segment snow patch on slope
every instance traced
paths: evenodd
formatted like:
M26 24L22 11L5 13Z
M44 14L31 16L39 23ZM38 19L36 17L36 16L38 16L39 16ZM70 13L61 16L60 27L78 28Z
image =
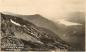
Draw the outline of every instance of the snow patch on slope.
M16 21L10 20L12 23L18 26L22 26L20 24L15 22Z

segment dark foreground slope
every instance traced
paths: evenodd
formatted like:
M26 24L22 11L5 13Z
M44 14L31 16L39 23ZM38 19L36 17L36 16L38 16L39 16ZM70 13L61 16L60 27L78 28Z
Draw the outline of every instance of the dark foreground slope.
M3 14L1 14L1 50L5 51L8 50L12 50L27 51L33 51L31 50L35 51L33 50L38 51L40 51L45 50L43 51L48 50L58 50L56 49L64 50L62 49L66 50L69 50L70 48L69 44L60 39L58 36L49 30L41 27L39 27L30 22L23 19L19 17L9 15Z

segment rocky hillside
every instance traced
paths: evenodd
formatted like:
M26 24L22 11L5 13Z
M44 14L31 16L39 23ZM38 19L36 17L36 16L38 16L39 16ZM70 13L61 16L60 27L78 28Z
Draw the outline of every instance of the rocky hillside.
M45 50L43 51L48 50L58 50L56 49L65 50L69 50L70 49L70 45L64 41L59 38L56 34L49 30L45 28L41 27L39 27L33 24L33 23L23 19L19 17L14 16L1 13L1 50L5 51L8 50L12 50L16 51L14 50L25 51L40 51Z

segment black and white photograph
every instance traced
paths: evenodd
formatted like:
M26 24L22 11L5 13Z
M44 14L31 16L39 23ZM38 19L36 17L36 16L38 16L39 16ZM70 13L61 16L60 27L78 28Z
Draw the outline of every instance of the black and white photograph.
M32 52L34 51L39 52L43 51L46 52L44 51L53 52L67 52L72 51L77 52L75 51L85 52L85 15L86 17L85 10L85 0L0 0L0 50L1 52L4 51L12 51L10 52L14 51L14 52L18 51L22 52L20 51L28 51Z

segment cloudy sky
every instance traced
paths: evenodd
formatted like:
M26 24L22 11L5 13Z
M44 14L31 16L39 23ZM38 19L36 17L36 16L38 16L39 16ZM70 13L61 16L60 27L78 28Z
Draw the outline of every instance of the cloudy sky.
M84 4L85 0L0 0L0 12L10 12L20 14L27 15L36 14L40 14L46 17L47 18L51 19L49 20L60 18L65 16L69 13L79 11L84 11Z

